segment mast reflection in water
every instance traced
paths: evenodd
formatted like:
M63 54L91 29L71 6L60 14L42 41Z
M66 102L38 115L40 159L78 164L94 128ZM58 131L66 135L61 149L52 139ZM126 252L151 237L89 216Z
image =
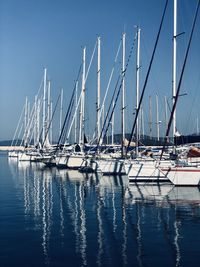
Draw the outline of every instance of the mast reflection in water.
M185 187L176 188L170 185L129 184L126 176L99 176L95 174L84 174L77 171L72 171L44 168L42 164L19 162L15 159L8 161L6 155L1 154L0 161L1 170L0 185L0 234L1 238L0 249L0 266L162 266L199 266L198 258L200 250L199 246L200 236L199 232L200 218L200 195L199 188L193 187L189 188Z

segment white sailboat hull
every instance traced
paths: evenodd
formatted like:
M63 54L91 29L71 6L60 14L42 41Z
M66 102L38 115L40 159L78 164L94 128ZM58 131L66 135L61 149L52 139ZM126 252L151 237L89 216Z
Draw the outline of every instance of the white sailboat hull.
M85 160L85 156L83 155L69 155L67 158L67 167L71 169L78 169L84 166L85 166L86 161Z
M21 155L20 153L18 157L19 161L31 161L35 159L35 156L33 155L28 154L24 153L21 153Z
M97 160L98 168L100 172L104 175L115 175L120 174L118 175L123 175L125 174L124 161L123 159L107 158L101 158Z
M18 158L18 151L9 151L8 153L8 157L11 157Z
M170 167L168 168L162 168L162 171L165 172L168 178L174 185L179 186L198 186L200 183L200 168L196 167Z
M73 169L78 169L84 166L85 166L86 163L85 156L81 154L74 154L68 155L70 154L64 154L66 155L61 155L57 157L56 161L56 165L59 167L63 167Z
M169 180L166 176L166 172L162 171L158 165L158 164L156 161L152 160L132 160L130 161L126 161L125 164L125 169L126 173L128 176L130 181L136 181L134 182L141 181L169 181ZM161 163L162 167L164 165L167 165L167 167L172 164L168 161L164 162Z
M62 155L58 155L56 158L56 166L60 167L61 168L67 168L67 154L60 154Z
M55 166L56 164L56 160L54 156L48 155L44 155L42 156L38 158L37 157L37 161L39 161L43 163L47 166Z

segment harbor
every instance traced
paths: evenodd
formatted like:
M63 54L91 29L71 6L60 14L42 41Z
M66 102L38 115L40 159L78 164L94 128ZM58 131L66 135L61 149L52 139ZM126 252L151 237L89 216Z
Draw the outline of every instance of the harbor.
M200 1L157 0L109 1L94 2L90 0L69 2L62 0L58 3L46 0L37 2L31 0L29 4L22 0L17 3L13 0L2 0L0 11L2 22L0 26L0 54L3 58L0 62L0 255L0 267L33 267L86 266L133 266L194 267L199 266L200 184L200 148L199 111L200 61L198 47L200 40Z
M170 184L163 185L146 183L142 185L134 184L129 184L127 177L123 176L100 176L96 174L84 174L77 171L42 167L40 163L19 162L14 159L8 159L5 154L1 152L0 158L1 176L0 183L1 207L0 211L1 261L2 266L52 266L161 266L199 266L199 246L200 200L200 193L198 187L175 187Z

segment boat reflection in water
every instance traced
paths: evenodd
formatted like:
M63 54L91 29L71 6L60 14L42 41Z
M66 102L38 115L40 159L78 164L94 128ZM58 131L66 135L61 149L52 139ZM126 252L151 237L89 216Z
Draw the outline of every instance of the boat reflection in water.
M12 174L19 189L23 192L25 222L30 224L32 220L33 226L26 231L36 231L38 235L38 242L42 252L45 265L54 266L61 264L68 266L128 266L132 265L139 266L181 266L182 262L189 266L189 260L185 255L191 243L196 244L200 241L197 235L197 225L200 221L200 193L198 187L174 187L170 184L129 184L127 176L101 176L97 174L91 174L81 173L75 170L68 170L53 168L47 168L35 163L17 162L9 162ZM189 222L192 226L190 228L190 240L185 233ZM198 244L196 252L198 252Z

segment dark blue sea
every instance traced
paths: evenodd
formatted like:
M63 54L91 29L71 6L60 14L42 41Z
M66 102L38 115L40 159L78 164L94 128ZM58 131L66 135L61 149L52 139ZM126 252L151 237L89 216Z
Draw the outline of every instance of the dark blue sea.
M0 153L0 267L33 267L46 266L59 267L64 266L68 267L89 266L131 266L160 267L183 266L187 267L200 266L200 189L195 187L174 187L169 184L161 185L139 184L129 184L126 176L102 176L94 174L82 174L76 171L60 170L53 168L45 168L42 164L19 162L15 159L8 159L7 153Z

